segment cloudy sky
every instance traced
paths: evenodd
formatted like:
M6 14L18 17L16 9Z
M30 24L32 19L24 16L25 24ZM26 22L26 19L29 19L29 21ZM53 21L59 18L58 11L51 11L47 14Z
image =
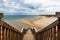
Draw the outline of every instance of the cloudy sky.
M0 0L0 12L2 12L6 15L34 15L47 14L55 14L55 12L59 12L60 10L60 0Z

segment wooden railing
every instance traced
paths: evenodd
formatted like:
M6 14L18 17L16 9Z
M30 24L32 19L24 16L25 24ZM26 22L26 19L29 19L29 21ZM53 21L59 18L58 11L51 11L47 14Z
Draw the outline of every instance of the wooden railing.
M58 19L54 22L43 29L38 32L37 33L37 40L60 40L60 12L56 12L56 16Z
M3 13L0 13L0 40L22 40L23 35L22 34L20 31L6 23L7 22L2 21L1 18L3 18Z
M35 29L31 29L31 31L34 36L35 40L60 40L60 12L58 12L57 11L56 16L58 19L43 29L37 32L36 33ZM3 13L0 13L0 36L0 40L23 40L23 38L26 33L28 29L23 29L23 31L21 32L15 28L5 22L1 20L2 17L3 19Z

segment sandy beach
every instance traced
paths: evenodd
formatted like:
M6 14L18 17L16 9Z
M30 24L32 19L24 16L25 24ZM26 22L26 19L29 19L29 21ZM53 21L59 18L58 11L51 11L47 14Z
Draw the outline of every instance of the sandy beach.
M57 20L57 18L56 17L52 17L43 16L30 20L23 19L19 21L22 23L30 26L36 27L38 29L42 29L47 26L53 22Z

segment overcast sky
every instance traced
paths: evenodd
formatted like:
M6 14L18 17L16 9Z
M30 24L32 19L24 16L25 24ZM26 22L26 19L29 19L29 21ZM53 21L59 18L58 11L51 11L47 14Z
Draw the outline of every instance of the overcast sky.
M6 15L34 15L47 14L55 14L55 12L59 12L60 10L60 0L0 0L0 12L2 12Z

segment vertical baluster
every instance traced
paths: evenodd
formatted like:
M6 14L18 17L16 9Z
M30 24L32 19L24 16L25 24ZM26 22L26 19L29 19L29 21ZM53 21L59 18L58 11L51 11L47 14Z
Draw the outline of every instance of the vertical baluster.
M56 26L56 37L57 39L55 40L58 40L58 26Z
M43 40L43 34L42 36L43 32L39 32L38 36L38 40Z
M9 40L9 29L7 29L7 40Z
M15 33L15 40L16 40L16 31Z
M50 36L50 30L48 28L48 39L46 40L49 40Z
M8 39L6 37L7 34L6 33L6 28L4 28L4 40Z
M13 32L13 40L14 40L15 36L14 31Z
M20 40L20 33L18 36L19 40Z
M16 40L18 40L18 32L16 32Z
M41 40L42 39L42 35L41 32L38 32L37 37L38 35L37 39L38 37L38 40Z
M47 31L47 40L49 40L49 28Z
M18 40L19 40L19 36L18 38L19 32L17 35Z
M10 40L11 40L11 29L10 31Z
M3 40L3 25L2 27L3 24L1 20L2 17L3 19L3 13L0 13L0 40Z
M7 38L7 27L6 29L6 40L7 40L8 36Z
M43 40L46 40L45 33L45 32L44 30Z
M52 40L52 27L50 30L50 34L51 40Z
M20 32L19 35L19 40L20 40L21 36Z
M16 40L17 40L17 31L16 33Z
M38 36L38 40L40 39L41 40L41 33L39 33Z
M16 32L14 32L14 40L16 40Z
M14 40L14 31L12 31L12 37L13 39L11 40Z
M48 36L47 38L48 33L47 35L47 30L45 30L44 33L44 40L47 40Z
M12 31L12 40L14 40L14 31Z
M48 40L48 30L46 30L46 37L45 35L46 39L47 40Z
M13 32L14 34L14 40L15 40L15 32Z
M43 33L44 35L43 36L43 40L46 40L46 29Z
M44 33L43 31L42 33L42 38L40 39L44 40L44 35L43 37Z
M37 32L37 37L38 35L37 39L39 40L40 39L41 40L41 36L40 33L41 35L40 31L38 34Z
M11 29L11 40L13 40L13 33Z
M0 40L1 40L1 24L0 26Z
M7 37L6 35L7 39L5 40L9 40L8 37L8 29L6 30L7 32Z
M58 26L58 40L60 40L60 12L56 12L56 17L57 15L59 23Z
M18 37L22 40L23 40L22 35L23 34L19 34L20 36Z
M18 34L18 40L19 40L19 32Z
M54 33L55 35L54 30L54 28L52 28L52 40L54 40L54 35L55 37Z
M0 40L3 40L3 35L4 37L3 32L3 28L4 27L0 26Z
M52 40L52 29L53 28L49 29L49 40Z
M60 40L60 25L58 25L58 40Z
M58 17L59 22L58 29L58 40L60 40L60 17Z
M10 28L9 30L9 40L10 40Z
M56 40L56 27L54 27L54 40Z
M11 29L11 40L13 40L13 31Z

